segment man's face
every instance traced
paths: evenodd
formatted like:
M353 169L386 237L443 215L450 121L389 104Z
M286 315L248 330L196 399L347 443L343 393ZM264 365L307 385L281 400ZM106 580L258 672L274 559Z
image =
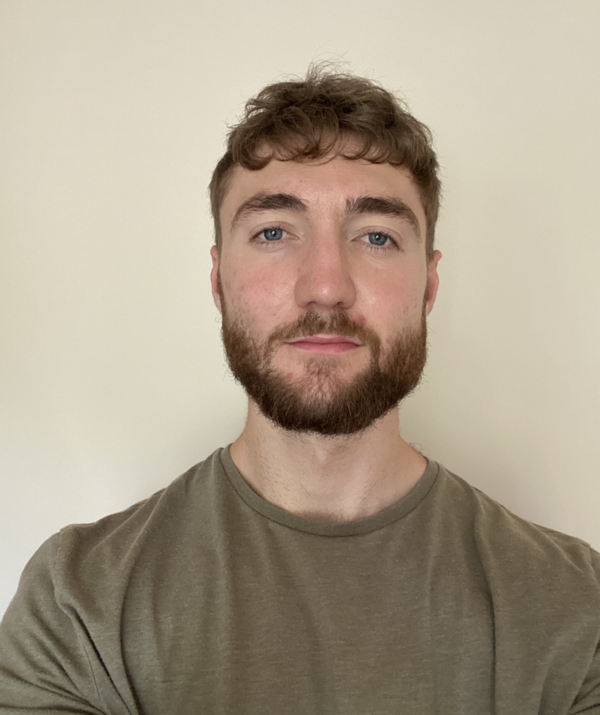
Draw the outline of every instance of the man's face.
M425 256L426 221L419 196L407 169L336 157L326 162L307 163L273 160L259 172L235 168L221 209L222 241L220 256L213 247L212 292L223 317L223 337L230 368L266 417L285 429L326 435L349 434L363 430L392 409L418 383L426 358L426 318L433 306L438 283L436 267L441 254L437 251L428 263Z

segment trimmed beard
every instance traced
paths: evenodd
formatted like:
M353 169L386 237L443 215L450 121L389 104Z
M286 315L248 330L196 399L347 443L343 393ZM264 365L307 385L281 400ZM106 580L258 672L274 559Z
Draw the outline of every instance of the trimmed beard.
M285 430L301 433L314 433L325 436L349 435L363 431L394 408L417 387L422 375L427 355L426 305L424 301L420 324L415 328L406 329L395 339L387 356L381 356L381 341L373 331L357 324L344 313L338 312L327 315L311 312L303 314L295 323L278 327L270 335L264 344L259 344L242 324L229 316L219 277L218 284L222 313L222 337L228 364L234 376L267 419ZM288 340L315 335L333 334L357 339L370 349L370 361L368 366L351 379L337 377L339 356L320 355L307 358L303 375L295 380L287 379L272 363L272 357L277 346Z

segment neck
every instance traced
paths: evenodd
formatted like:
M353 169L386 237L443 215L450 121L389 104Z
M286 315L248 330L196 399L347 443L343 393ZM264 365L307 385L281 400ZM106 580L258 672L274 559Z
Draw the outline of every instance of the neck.
M250 401L247 422L241 436L231 445L231 456L241 474L255 491L268 501L291 513L314 520L340 522L366 518L394 504L412 489L424 472L426 460L400 437L398 409L391 411L364 432L353 435L326 437L320 435L291 433L276 426L263 416L254 403Z

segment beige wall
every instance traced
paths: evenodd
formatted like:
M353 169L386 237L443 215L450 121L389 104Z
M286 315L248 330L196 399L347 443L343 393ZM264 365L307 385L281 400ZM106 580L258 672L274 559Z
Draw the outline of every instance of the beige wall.
M526 518L581 536L600 549L600 437L600 366L598 196L600 192L600 4L595 0L506 0L494 3L477 0L308 0L300 3L191 0L1 0L0 19L0 613L8 603L24 563L41 541L68 522L92 520L147 496L236 435L244 420L244 396L225 371L208 281L211 232L205 186L223 145L225 122L234 120L247 96L285 73L302 73L310 60L342 56L350 68L403 91L414 112L433 128L443 168L445 203L439 231L442 288L431 322L431 358L423 386L402 410L404 434L425 451Z

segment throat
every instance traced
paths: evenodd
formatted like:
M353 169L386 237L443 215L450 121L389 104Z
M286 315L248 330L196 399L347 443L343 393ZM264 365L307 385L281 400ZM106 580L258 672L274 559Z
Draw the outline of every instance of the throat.
M247 425L242 434L231 446L230 451L233 462L244 479L256 493L268 502L294 515L317 522L342 523L370 517L395 504L414 487L424 472L427 461L399 436L397 412L383 424L362 434L333 438L311 435L292 434L279 428L253 412L251 405Z

